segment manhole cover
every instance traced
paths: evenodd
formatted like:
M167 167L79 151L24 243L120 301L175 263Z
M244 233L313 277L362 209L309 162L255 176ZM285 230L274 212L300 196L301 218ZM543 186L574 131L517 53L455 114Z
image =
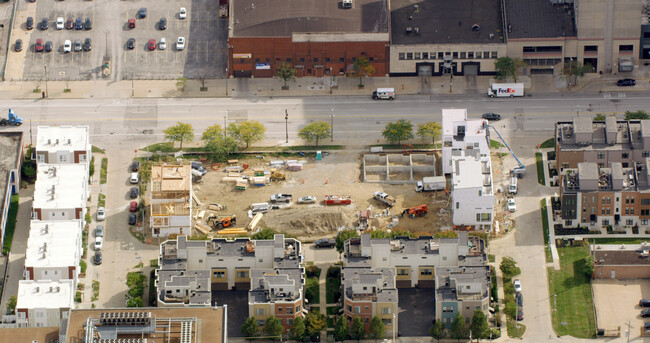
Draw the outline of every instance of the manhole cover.
M64 71L59 71L59 73L58 74L62 76L66 74L66 72Z

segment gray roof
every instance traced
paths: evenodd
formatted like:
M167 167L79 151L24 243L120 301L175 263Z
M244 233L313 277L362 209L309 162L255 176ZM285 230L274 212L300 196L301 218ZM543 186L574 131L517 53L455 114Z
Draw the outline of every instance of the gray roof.
M438 301L454 301L458 300L458 293L463 294L480 294L483 299L489 295L490 281L489 266L476 266L472 267L439 267L435 269L435 275L437 288L436 293Z
M368 267L360 268L349 268L347 267L342 269L342 279L345 296L351 299L360 298L364 298L370 296L376 298L378 302L398 302L398 292L395 286L395 277L393 268L384 268L372 269ZM353 285L367 286L368 293L364 294L353 294L352 289ZM374 294L372 291L374 288Z
M587 162L580 162L582 163L578 163L578 168L579 180L597 180L598 178L598 169L596 164L595 163Z
M573 18L568 13L572 13L572 10L568 11L561 5L553 5L550 0L505 0L506 27L509 27L508 36L509 39L527 38L542 38L573 37L577 36Z
M498 0L477 0L461 1L439 0L426 0L418 2L407 0L391 0L391 44L471 43L503 43L501 13ZM413 31L407 34L406 27L411 27ZM479 30L473 30L473 25L479 25ZM419 33L415 33L415 28L419 28Z
M593 131L593 124L592 126L593 121L592 118L583 116L584 117L574 117L573 121L574 127L574 131L577 133L592 133Z
M354 0L352 9L341 9L340 1L306 0L250 0L246 1L234 0L231 16L232 30L231 37L289 37L294 33L318 33L333 32L356 33L388 33L388 17L387 0Z
M641 120L641 136L644 137L650 137L650 120Z

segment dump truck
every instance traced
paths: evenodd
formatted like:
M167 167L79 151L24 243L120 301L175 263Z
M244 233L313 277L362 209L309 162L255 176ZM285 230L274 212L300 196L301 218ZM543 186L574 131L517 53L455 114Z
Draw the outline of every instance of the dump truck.
M387 193L378 191L373 194L374 199L378 200L378 201L382 202L390 207L393 207L396 202L395 198L391 197Z
M406 214L410 218L420 217L426 215L428 211L428 209L427 205L422 205L413 207L405 209L402 213L401 212L402 217Z
M19 116L14 113L12 109L8 109L8 119L6 118L0 118L0 126L12 125L19 126L23 123L23 119Z
M230 216L211 216L206 219L206 223L214 228L220 229L230 227L236 224L236 216L232 215Z
M275 202L290 202L292 199L292 195L290 194L278 193L270 196L270 201L274 203Z
M351 196L349 195L325 195L324 199L325 205L344 205L351 204Z
M421 181L417 181L415 188L416 192L444 190L446 187L446 178L443 176L436 176L434 177L424 177Z
M487 95L490 97L507 97L524 96L524 83L496 83L491 85L491 87L487 91Z

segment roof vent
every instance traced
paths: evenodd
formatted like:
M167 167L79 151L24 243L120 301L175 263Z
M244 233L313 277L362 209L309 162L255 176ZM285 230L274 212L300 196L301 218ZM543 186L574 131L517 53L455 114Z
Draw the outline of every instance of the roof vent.
M480 31L480 25L476 24L472 25L472 30L473 32L477 32Z
M408 26L406 28L405 26L405 31L408 35L409 34L412 32L412 27Z
M50 145L51 145L51 139L48 139L48 140L47 144Z
M71 145L71 139L68 139L67 142L68 145Z
M54 144L58 145L59 143L59 139L56 139L56 143Z
M352 0L342 0L341 5L343 9L348 9L352 8Z

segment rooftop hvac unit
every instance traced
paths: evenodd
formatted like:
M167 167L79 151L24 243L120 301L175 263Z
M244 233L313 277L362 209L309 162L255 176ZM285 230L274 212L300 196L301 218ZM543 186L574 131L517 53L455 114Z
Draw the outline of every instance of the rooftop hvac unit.
M342 8L347 9L353 8L352 7L352 0L342 0Z

